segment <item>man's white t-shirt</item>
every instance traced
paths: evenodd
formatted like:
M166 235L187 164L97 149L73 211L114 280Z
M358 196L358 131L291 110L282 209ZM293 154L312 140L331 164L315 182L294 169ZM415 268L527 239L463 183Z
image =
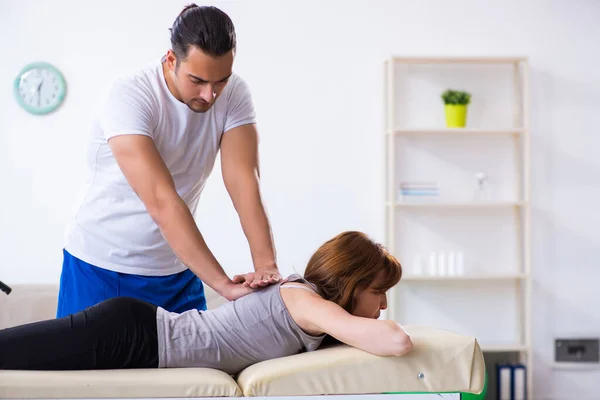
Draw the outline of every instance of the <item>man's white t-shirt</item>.
M67 229L65 248L72 255L90 264L112 271L149 276L159 276L177 273L187 268L175 255L138 195L132 189L118 165L108 144L108 139L117 135L130 134L146 135L152 138L172 176L178 193L194 215L202 191L214 165L223 132L242 125L255 123L255 111L248 87L238 75L233 74L228 83L209 111L202 113L195 113L170 93L165 81L161 62L149 66L117 79L109 87L92 122L90 140L87 152L87 179L78 199L73 218Z

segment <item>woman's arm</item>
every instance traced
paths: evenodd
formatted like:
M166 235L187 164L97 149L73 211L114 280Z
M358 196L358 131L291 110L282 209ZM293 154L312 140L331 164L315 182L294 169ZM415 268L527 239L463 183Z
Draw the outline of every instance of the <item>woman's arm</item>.
M354 316L333 302L325 300L316 294L307 292L297 298L295 310L303 310L298 317L300 326L305 326L308 330L324 332L349 345L379 356L399 356L407 353L414 347L409 335L397 322L388 320L379 320Z

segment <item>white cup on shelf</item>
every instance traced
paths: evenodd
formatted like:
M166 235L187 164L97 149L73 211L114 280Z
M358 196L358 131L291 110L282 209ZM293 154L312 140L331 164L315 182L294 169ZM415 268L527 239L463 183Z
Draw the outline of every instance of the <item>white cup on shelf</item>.
M457 275L456 268L456 252L454 251L449 251L448 255L447 264L447 271L449 276L453 276Z
M456 275L461 276L463 276L465 272L464 265L464 257L462 252L458 251L456 254Z
M440 252L438 256L438 274L441 276L445 276L447 275L447 271L446 256L444 252Z
M437 266L438 261L437 256L435 252L431 252L429 258L429 263L428 267L429 275L433 276L437 275L438 264Z

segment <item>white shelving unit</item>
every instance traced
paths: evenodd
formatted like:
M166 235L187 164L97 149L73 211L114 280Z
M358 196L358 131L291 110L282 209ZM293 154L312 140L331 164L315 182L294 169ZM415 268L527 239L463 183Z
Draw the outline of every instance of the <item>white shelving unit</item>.
M507 286L514 294L515 309L502 311L510 314L518 328L518 339L508 338L504 343L500 340L487 341L486 337L477 337L484 352L502 352L517 353L521 362L527 366L527 378L528 398L533 398L532 383L533 372L531 338L531 295L530 182L529 93L528 62L526 57L392 57L385 62L385 123L384 129L386 153L386 194L385 198L386 220L386 246L403 263L404 275L400 283L390 291L386 317L404 323L412 323L404 318L400 297L403 291L411 290L414 285L438 288L440 292L449 293L467 288ZM513 142L514 162L513 170L515 199L489 199L485 201L451 200L406 201L398 199L399 176L402 172L397 166L398 150L401 138L409 138L413 142L435 140L441 136L445 141L455 138L465 141L474 139L485 142L489 138L504 138ZM448 65L455 70L464 66L471 68L498 66L510 69L512 76L511 82L514 108L510 111L513 121L506 121L509 126L476 128L468 125L464 128L446 128L439 121L439 115L444 107L439 97L439 108L430 111L438 114L438 122L429 127L404 127L402 118L398 118L397 89L400 80L411 78L397 72L398 67L423 66L441 68ZM487 213L498 213L504 216L509 215L514 227L515 265L508 265L504 272L497 268L489 273L479 271L458 276L447 276L421 274L417 275L410 274L410 260L403 259L398 244L406 238L406 232L400 232L399 216L417 213L431 218L457 212L466 215L474 215L474 220ZM494 374L493 366L489 366L488 374ZM475 297L468 300L477 303L479 298Z

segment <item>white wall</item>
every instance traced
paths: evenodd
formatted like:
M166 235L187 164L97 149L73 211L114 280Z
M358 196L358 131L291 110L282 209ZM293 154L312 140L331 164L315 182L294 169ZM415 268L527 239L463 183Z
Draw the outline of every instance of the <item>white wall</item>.
M228 12L236 24L240 48L234 69L245 77L253 90L260 120L263 186L283 272L301 271L311 252L324 240L345 229L359 229L383 240L382 61L391 54L426 55L528 55L531 61L533 173L534 304L535 386L537 399L598 398L600 370L566 371L551 369L553 338L564 334L600 336L598 280L600 201L597 114L600 108L599 1L583 1L380 1L340 1L234 1L211 2ZM81 1L5 0L0 3L0 43L5 57L0 65L0 251L0 279L6 282L56 282L60 271L62 234L82 176L86 131L97 92L115 74L161 56L168 47L168 27L186 1ZM197 221L207 241L229 274L251 269L248 249L217 169L205 191ZM45 117L32 117L19 108L12 97L12 82L20 67L36 59L51 62L65 73L69 94L61 111Z

